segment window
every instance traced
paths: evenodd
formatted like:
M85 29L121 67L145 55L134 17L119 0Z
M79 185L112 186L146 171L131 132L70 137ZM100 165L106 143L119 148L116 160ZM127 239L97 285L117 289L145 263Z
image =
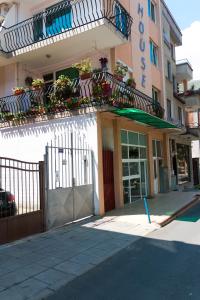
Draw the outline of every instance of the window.
M172 119L172 111L171 102L168 98L167 101L167 118L170 122Z
M59 2L61 3L52 6L46 9L46 34L49 36L51 36L62 32L63 31L72 27L72 20L71 5L66 5L66 3L64 2Z
M48 36L52 36L60 33L70 28L72 28L72 11L71 6L70 4L66 4L66 2L62 1L60 3L47 8L44 16L44 12L40 12L39 14L34 15L33 20L33 31L34 41L36 42Z
M163 38L166 45L170 48L170 34L168 30L164 29L163 30Z
M174 61L175 59L175 48L173 44L171 42L170 46L171 50L171 57Z
M180 107L178 107L178 120L180 125L182 125L183 121L182 123L182 108Z
M173 84L173 92L176 93L177 93L177 87L176 78L173 74L172 78Z
M167 77L171 82L172 73L171 69L171 65L170 61L167 61Z
M152 98L154 101L155 102L159 102L159 92L156 88L152 87Z
M156 6L153 1L149 0L148 1L148 10L149 16L154 23L156 22Z
M117 29L121 31L125 36L128 36L128 29L127 25L128 25L127 15L118 4L117 6L116 4L115 9L115 22Z
M150 57L151 63L155 65L156 66L158 66L158 48L151 40L150 42Z

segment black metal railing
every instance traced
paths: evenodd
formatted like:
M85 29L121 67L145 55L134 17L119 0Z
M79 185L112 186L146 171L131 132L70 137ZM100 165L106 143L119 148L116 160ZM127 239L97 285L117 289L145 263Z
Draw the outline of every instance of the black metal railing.
M63 89L56 88L54 84L45 88L37 89L33 90L31 89L19 95L12 95L0 99L0 118L1 122L5 122L35 117L43 115L61 113L68 111L91 107L103 107L107 105L116 108L137 108L156 116L163 118L164 114L164 110L159 103L154 101L148 96L128 85L124 82L118 80L111 74L107 72L101 72L99 73L93 73L90 78L83 80L79 78L72 80L70 84Z
M132 18L126 10L120 3L118 0L84 0L76 1L66 0L57 3L57 4L49 8L44 12L39 13L30 18L8 28L1 26L1 33L0 50L7 53L18 50L49 38L87 25L92 27L93 23L104 19L115 27L115 30L123 35L127 40L131 34Z

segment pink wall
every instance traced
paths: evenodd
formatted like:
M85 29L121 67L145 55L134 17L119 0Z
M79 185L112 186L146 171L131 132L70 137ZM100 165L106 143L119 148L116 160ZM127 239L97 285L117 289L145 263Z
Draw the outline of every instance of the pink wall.
M135 79L137 84L137 88L152 97L152 86L156 87L157 89L161 91L161 97L163 97L162 88L163 90L163 68L161 50L162 37L160 19L160 13L161 9L160 4L160 0L155 1L157 11L156 16L157 14L156 24L149 19L148 13L148 9L147 0L132 1L126 0L120 2L127 6L125 7L130 9L130 13L133 18L132 34L131 41L125 45L116 48L115 55L115 59L123 61L126 64L133 69L133 76ZM159 66L155 67L151 64L150 59L150 49L149 44L151 38L159 49ZM141 51L142 48L145 51Z

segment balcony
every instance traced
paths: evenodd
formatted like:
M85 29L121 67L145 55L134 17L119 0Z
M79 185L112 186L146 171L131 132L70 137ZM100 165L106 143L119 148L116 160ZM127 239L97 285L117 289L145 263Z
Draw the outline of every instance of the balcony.
M9 58L19 61L32 62L36 68L43 66L45 56L52 57L52 64L87 51L94 49L98 50L115 47L126 42L129 38L131 34L131 28L133 20L124 7L120 4L118 0L81 0L79 1L62 1L40 13L15 25L8 28L0 27L0 39L1 37L0 51ZM37 53L37 60L35 56Z
M61 88L54 83L54 84L46 88L45 87L34 89L32 88L25 92L23 91L17 95L8 96L0 99L0 128L35 122L39 122L54 118L63 118L68 116L84 114L94 112L98 110L111 111L117 108L136 108L158 117L162 118L164 115L164 111L158 102L156 104L151 98L123 82L117 79L109 73L105 72L98 73L92 73L90 78L83 80L79 78L72 80L65 86Z
M184 81L184 80L189 81L193 78L193 70L191 65L187 59L182 59L184 60L178 60L176 63L176 71L177 69L176 78L178 83L180 83Z

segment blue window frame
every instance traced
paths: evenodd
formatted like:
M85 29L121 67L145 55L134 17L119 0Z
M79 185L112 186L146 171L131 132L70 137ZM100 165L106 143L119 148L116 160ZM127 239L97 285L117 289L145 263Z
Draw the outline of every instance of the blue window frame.
M155 65L156 66L158 66L158 48L151 40L150 42L150 57L151 63Z
M126 12L122 10L122 8L118 5L116 5L115 8L115 22L117 30L120 30L127 38L128 34L128 20Z
M46 9L46 13L42 12L38 14L36 14L33 18L33 37L35 42L36 42L45 38L49 36L52 36L60 33L68 29L72 28L72 9L70 3L66 3L66 1L60 3L50 7Z
M66 5L66 2L62 3L62 2L58 4L50 7L46 9L46 32L47 36L51 36L57 34L58 34L68 29L72 28L72 11L71 6L70 4Z

